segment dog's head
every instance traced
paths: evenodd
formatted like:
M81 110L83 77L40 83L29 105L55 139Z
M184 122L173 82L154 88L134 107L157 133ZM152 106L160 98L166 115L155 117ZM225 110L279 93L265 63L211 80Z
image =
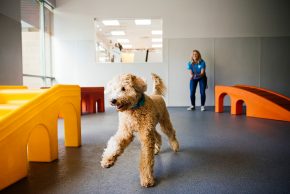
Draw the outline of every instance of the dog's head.
M147 85L145 81L143 79L132 74L124 74L116 77L107 84L106 91L105 91L109 96L110 101L111 105L116 107L117 111L122 111L130 109L136 105L141 98L143 94L147 89Z

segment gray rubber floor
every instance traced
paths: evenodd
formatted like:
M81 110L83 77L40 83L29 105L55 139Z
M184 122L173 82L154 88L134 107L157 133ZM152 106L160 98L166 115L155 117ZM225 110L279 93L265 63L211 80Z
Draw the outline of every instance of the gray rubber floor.
M137 137L118 160L114 167L107 169L102 169L99 163L103 149L108 139L116 131L118 119L117 114L113 109L106 109L107 112L82 117L82 148L65 148L63 144L63 121L59 121L59 159L51 163L30 163L29 176L7 188L0 193L35 193L39 194L44 193L50 194L55 193L163 193L174 193L178 194L187 193L280 193L290 193L290 123L239 116L231 116L229 112L221 113L214 113L213 108L202 113L198 110L189 112L184 108L169 108L172 121L177 131L181 149L179 153L173 153L169 148L167 141L163 135L163 145L160 155L155 157L155 175L157 182L155 187L147 189L140 186L138 169L139 155L139 143Z

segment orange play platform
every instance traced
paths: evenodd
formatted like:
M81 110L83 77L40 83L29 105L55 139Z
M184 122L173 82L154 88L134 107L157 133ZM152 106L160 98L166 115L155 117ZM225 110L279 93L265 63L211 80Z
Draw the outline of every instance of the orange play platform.
M254 86L240 85L233 86L215 86L215 112L223 112L223 100L225 95L228 95L230 97L231 105L231 114L237 115L242 114L243 102L246 106L246 115L251 117L255 117L269 119L286 121L290 122L290 98L266 89L260 88Z
M72 147L77 147L81 145L80 105L80 87L69 85L57 85L49 89L30 90L22 86L0 86L0 190L27 176L28 170L28 161L37 162L50 162L58 158L58 138L57 127L59 113L63 116L64 120L65 134L65 146Z

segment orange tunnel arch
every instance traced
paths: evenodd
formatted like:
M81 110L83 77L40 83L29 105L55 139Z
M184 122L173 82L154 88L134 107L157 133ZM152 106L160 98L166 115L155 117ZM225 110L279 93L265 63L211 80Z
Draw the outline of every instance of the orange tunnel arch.
M45 125L41 124L34 127L29 135L27 146L27 155L28 161L33 162L49 162L53 160L52 156L51 139L49 132Z

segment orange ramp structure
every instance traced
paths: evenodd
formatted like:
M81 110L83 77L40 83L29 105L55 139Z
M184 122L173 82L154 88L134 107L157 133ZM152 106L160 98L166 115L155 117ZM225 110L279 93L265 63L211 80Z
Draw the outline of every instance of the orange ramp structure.
M215 86L215 112L223 112L223 100L225 95L229 95L231 103L231 114L237 115L242 114L242 108L244 102L247 108L246 113L247 116L262 118L269 119L286 121L290 122L290 98L287 97L269 90L257 87L244 85L237 85L233 86Z
M27 176L28 172L28 161L37 162L50 162L58 158L58 137L57 128L59 113L64 118L65 136L65 146L70 147L77 147L81 145L80 105L80 87L69 85L57 85L49 89L30 90L25 87L17 86L0 86L0 190L14 183L22 178Z

